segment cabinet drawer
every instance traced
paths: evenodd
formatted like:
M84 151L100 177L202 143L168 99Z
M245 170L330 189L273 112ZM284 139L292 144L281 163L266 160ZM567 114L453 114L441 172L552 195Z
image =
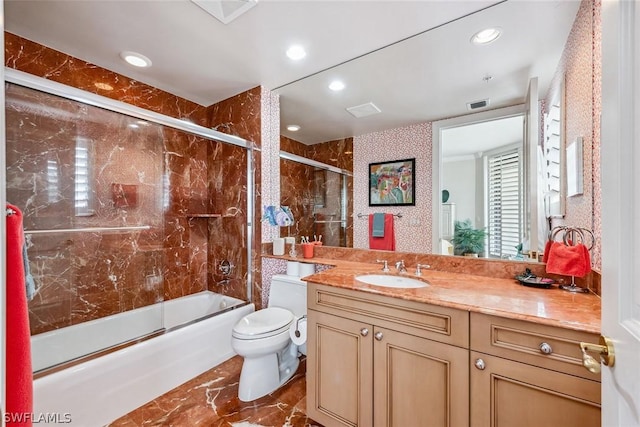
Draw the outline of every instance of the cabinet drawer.
M470 348L474 350L578 376L591 380L600 381L600 375L588 372L582 365L582 355L579 345L581 341L597 343L599 337L593 334L544 325L476 313L471 313L470 323L471 333Z
M497 357L471 351L470 394L471 427L513 426L528 427L548 426L553 427L600 427L601 413L601 383L595 381ZM481 361L485 364L480 369L477 364Z
M462 347L468 348L469 336L468 312L454 309L363 292L318 284L309 282L307 286L308 298L308 309L314 310L340 316L347 316L351 319L369 323L373 322L379 326L392 329L401 330L409 334Z

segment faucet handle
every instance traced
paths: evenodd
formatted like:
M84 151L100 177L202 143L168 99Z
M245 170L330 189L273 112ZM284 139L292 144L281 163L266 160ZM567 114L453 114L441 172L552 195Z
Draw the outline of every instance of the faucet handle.
M421 268L427 269L430 268L430 265L424 264L417 264L416 267L415 275L417 276L421 276L422 274Z
M383 263L383 266L382 271L385 272L389 272L388 263L388 261L386 260L376 260L377 263Z

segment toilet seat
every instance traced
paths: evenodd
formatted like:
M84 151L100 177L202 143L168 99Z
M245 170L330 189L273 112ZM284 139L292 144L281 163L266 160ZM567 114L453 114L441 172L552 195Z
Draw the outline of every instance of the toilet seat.
M232 336L238 339L251 340L270 337L288 331L290 325L294 317L290 311L279 307L270 307L249 314L243 317L234 327L232 332Z

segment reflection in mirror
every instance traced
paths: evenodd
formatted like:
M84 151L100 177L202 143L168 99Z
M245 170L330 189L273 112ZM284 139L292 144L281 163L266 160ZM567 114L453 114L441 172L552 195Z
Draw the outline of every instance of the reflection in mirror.
M351 178L349 172L302 157L282 153L280 161L280 181L281 193L280 204L290 208L294 218L294 225L281 228L280 236L293 236L298 238L303 237L309 237L310 241L319 240L328 246L351 247L352 241L351 222L347 215L347 211L349 204L349 182Z
M548 107L548 112L544 114L544 135L543 150L545 159L544 168L544 175L546 180L545 187L545 202L546 210L545 214L547 218L561 218L565 216L566 202L566 183L565 142L564 121L563 116L565 109L565 100L564 79L562 79L559 92L554 93L550 97L550 104Z
M325 71L277 89L281 104L281 136L293 138L297 136L286 130L286 124L297 123L309 134L298 132L297 140L311 147L317 142L352 136L356 153L354 158L355 188L351 194L356 208L348 211L347 218L353 218L354 212L368 212L361 175L369 163L398 159L398 149L411 149L421 153L415 168L435 178L416 182L418 192L428 187L433 198L420 206L403 211L406 220L398 223L396 233L400 238L397 250L444 252L440 239L441 227L440 216L451 215L442 211L441 189L451 192L450 204L455 203L455 218L473 220L477 227L490 227L487 198L475 196L473 213L460 213L461 203L449 184L440 185L440 171L434 171L432 162L440 162L441 154L435 140L423 137L419 125L433 130L440 119L451 117L457 118L470 114L464 103L489 98L489 105L474 111L487 112L502 108L519 108L522 115L527 85L531 78L538 77L537 96L545 102L539 103L544 112L549 103L548 91L559 69L573 74L571 96L594 93L591 87L578 88L577 85L594 81L590 74L600 63L586 64L581 61L568 62L564 55L578 55L589 50L594 40L592 32L574 30L595 28L584 23L591 17L592 2L585 0L561 2L503 2ZM510 231L514 236L501 233L496 219L484 254L504 259L517 256L516 242L528 242L530 233L537 234L540 223L531 224L532 197L547 193L547 186L531 192L540 180L534 175L527 181L523 175L534 169L532 151L522 153L521 164L522 194L516 195L519 199L520 231ZM470 36L480 28L499 22L505 32L494 44L480 47L469 44ZM346 112L346 108L373 101L381 112L371 117L354 118ZM483 149L480 161L476 158L475 176L482 170L483 181L473 181L479 192L489 193L485 176L488 149ZM356 247L367 247L366 231L356 223L354 242ZM579 211L574 216L585 217L593 211L588 199L574 201ZM327 90L328 83L338 76L346 83L346 89L338 94ZM586 125L580 124L580 132L587 133ZM431 212L429 217L418 216L425 211ZM590 112L584 111L583 117L592 118ZM530 126L543 130L542 123ZM418 242L416 235L428 243Z
M498 258L508 258L517 256L517 245L522 242L524 224L522 182L522 141L523 118L521 114L443 129L440 137L442 148L442 188L449 192L449 197L446 203L442 202L441 215L441 254L452 254L453 233L455 222L469 220L474 228L486 230L487 235L484 252L479 256Z

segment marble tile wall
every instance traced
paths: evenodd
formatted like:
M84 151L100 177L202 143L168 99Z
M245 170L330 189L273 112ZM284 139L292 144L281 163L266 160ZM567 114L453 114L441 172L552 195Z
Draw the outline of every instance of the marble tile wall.
M211 197L224 215L221 221L210 223L212 239L212 250L210 254L210 264L214 269L219 265L219 261L227 257L236 267L229 284L218 284L223 278L217 271L213 271L209 289L242 299L247 299L246 279L247 269L247 260L244 228L247 222L246 213L246 162L239 157L241 153L233 147L227 147L224 151L212 153L212 161L224 165L220 170L225 171L211 176ZM244 138L259 147L262 140L262 105L263 89L257 87L211 106L208 111L211 127L219 131ZM255 194L254 203L255 209L253 223L260 224L262 215L261 178L261 152L253 151ZM257 309L261 308L261 257L252 250L252 289L253 299ZM253 247L260 247L262 239L262 228L254 226ZM227 233L227 229L232 229L241 234L231 236ZM227 239L217 243L217 239Z
M208 125L208 116L207 109L200 105L100 67L10 33L5 32L5 66L84 90L173 117L189 119L195 123L204 126Z
M305 236L322 235L324 243L333 246L344 246L351 247L353 243L353 218L348 215L346 231L337 224L316 224L314 228L313 217L314 212L318 220L338 220L340 216L340 195L342 182L339 174L329 171L315 171L313 167L301 164L290 160L280 159L280 183L281 193L280 204L291 207L296 223L291 227L282 227L280 236ZM353 138L325 142L308 146L292 139L281 136L280 141L281 150L340 168L349 171L353 171ZM347 193L352 195L353 185L353 177L347 177ZM353 201L349 196L348 201L347 212L353 212Z
M40 288L30 307L31 327L34 334L146 305L162 299L170 299L209 289L246 299L244 281L247 275L246 246L246 154L244 150L154 125L138 124L137 130L127 127L131 119L57 98L44 100L42 94L26 94L7 115L8 175L8 196L10 201L25 209L25 228L38 229L122 225L151 225L151 230L126 234L82 233L32 236L29 251L30 264ZM6 66L174 117L183 118L207 127L213 119L227 130L260 144L260 130L259 90L246 93L209 108L194 103L11 34L5 32L5 62ZM99 175L92 193L93 215L77 216L74 207L75 141L78 136L85 138L95 147L93 169ZM227 258L235 265L229 286L216 286L218 261ZM57 164L57 190L52 185L54 172L48 172L49 160ZM222 218L210 219L197 216L213 212L224 214ZM260 182L259 160L255 171ZM87 117L78 121L78 114Z

